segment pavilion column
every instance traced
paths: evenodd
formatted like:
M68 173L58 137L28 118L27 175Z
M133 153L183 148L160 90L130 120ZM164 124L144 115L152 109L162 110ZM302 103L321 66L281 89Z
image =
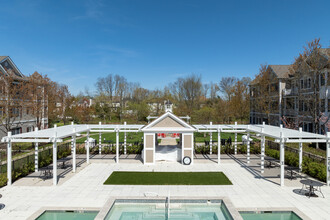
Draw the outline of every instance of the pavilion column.
M248 132L247 135L247 164L251 163L250 162L250 132Z
M56 135L53 142L53 185L57 185L57 142Z
M90 143L89 136L89 130L87 133L86 146L85 144L86 150L86 161L88 165L89 163L89 156L90 150L89 141Z
M235 136L234 147L234 154L237 155L237 132L235 132ZM236 126L237 126L237 122L235 122L235 129L237 129Z
M326 149L327 159L326 157L327 161L326 159L327 177L326 182L327 186L330 186L330 140L329 142L330 136L330 132L327 132L326 148L328 149Z
M218 129L218 164L220 164L221 160L221 156L220 158L221 152L221 134L220 127L219 125L217 131Z
M299 145L299 172L302 172L302 167L303 153L303 143L300 142ZM302 129L303 128L299 127L299 132L302 133ZM300 138L299 138L300 140L302 139Z
M38 172L38 144L36 141L35 146L35 172ZM38 131L38 127L36 127L35 129L36 133Z
M9 187L12 183L12 149L11 136L11 132L8 132L8 136L7 149L7 184Z
M124 153L126 156L127 150L126 151L127 147L127 143L126 140L127 142L126 138L127 140L126 132L124 132ZM124 122L125 129L126 131L126 122Z
M280 132L280 186L284 186L284 159L285 155L284 142L283 134L284 133Z
M210 156L212 153L212 132L210 132L210 143L209 141L210 149ZM212 125L212 122L210 122L210 125ZM212 128L211 129L212 131Z
M119 163L119 129L117 126L116 135L116 163Z
M74 127L73 130L74 135L72 137L72 169L75 174L76 170L76 130Z
M99 155L103 154L102 153L102 134L103 133L99 132ZM100 121L99 123L100 127L101 130L101 125L102 125Z

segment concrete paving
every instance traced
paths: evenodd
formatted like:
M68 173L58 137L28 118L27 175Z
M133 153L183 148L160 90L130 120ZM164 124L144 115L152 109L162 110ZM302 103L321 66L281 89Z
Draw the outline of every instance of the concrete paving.
M140 159L129 158L125 160L121 158L119 164L116 164L113 159L113 155L102 156L97 155L90 160L91 164L81 166L81 170L75 174L65 176L63 183L57 186L42 186L36 185L24 186L15 184L8 187L1 188L0 192L3 196L0 201L6 205L4 209L0 211L0 219L26 219L42 207L75 207L79 209L85 207L101 209L109 198L116 196L135 196L143 197L149 193L160 196L166 196L170 193L172 196L225 197L229 198L235 207L239 209L249 209L253 210L262 208L266 209L273 208L282 208L286 210L289 208L296 208L312 219L330 219L330 187L322 186L322 190L325 197L309 198L299 192L301 185L298 180L291 180L298 185L289 185L287 179L285 183L289 186L281 187L275 182L276 174L269 174L275 178L263 178L258 175L258 156L251 156L253 162L248 166L244 163L246 159L242 155L235 157L222 155L221 165L219 165L212 159L196 159L194 165L186 166L176 162L158 162L154 165L143 165ZM223 171L234 184L227 186L146 186L102 185L113 171ZM211 155L212 158L217 155ZM265 171L265 176L268 175Z

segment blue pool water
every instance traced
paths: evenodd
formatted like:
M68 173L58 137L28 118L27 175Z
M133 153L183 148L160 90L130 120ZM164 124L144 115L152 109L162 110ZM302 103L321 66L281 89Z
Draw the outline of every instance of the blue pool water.
M108 220L112 219L125 220L136 220L134 219L143 220L233 220L225 205L219 200L216 202L204 202L200 201L198 202L194 202L172 201L170 205L168 210L164 201L152 202L145 202L141 203L136 201L132 202L115 202L105 219Z
M98 213L98 211L45 211L44 213L39 216L36 220L93 220L96 216Z
M240 212L241 215L244 220L303 220L293 212L291 211L274 211L272 212Z

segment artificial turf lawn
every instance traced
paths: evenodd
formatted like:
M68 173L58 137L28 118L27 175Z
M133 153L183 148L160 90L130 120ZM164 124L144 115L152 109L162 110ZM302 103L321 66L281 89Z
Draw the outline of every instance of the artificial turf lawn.
M227 177L224 173L220 172L134 172L114 171L103 184L108 185L232 185L231 181Z

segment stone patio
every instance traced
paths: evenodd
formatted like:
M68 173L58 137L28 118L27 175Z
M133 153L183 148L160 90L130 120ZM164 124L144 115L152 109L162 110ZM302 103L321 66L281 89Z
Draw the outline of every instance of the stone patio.
M265 168L264 179L260 174L259 166L260 160L257 155L251 155L251 163L247 167L245 156L241 155L235 157L222 155L221 165L217 165L216 155L209 155L209 159L203 159L203 155L197 155L193 165L185 166L175 162L158 162L154 165L143 165L136 155L121 156L119 165L114 162L113 155L96 155L91 158L90 164L82 163L76 174L69 172L61 178L58 186L42 186L34 183L31 177L26 177L16 182L12 186L1 188L0 192L3 196L0 201L7 206L0 212L0 219L26 219L42 207L60 207L95 208L100 209L109 198L116 196L135 196L144 197L146 193L166 197L170 192L171 196L226 197L230 199L234 206L238 209L282 208L286 210L290 208L296 208L312 219L330 219L330 188L323 185L322 190L325 197L309 198L298 193L301 187L299 180L285 180L286 187L279 187L279 168ZM103 183L113 171L126 171L223 171L234 185L226 186L119 186L103 185Z

